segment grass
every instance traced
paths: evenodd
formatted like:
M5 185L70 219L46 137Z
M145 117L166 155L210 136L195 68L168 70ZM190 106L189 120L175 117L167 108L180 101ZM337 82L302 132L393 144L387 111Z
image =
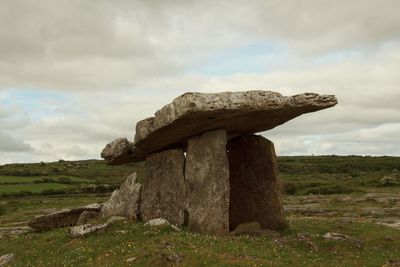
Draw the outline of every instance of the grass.
M44 191L45 190L56 190L63 189L71 187L71 185L56 183L35 183L33 184L11 184L1 185L0 188L0 193L7 193L26 192L39 193Z
M0 254L15 253L16 259L15 266L128 266L127 260L131 258L133 266L171 266L177 262L169 260L179 254L179 266L383 266L389 259L400 260L400 230L376 224L383 221L384 217L398 219L400 215L399 205L395 203L400 191L399 183L389 187L382 186L380 179L395 172L400 169L400 158L390 157L364 157L350 156L346 157L328 156L316 157L306 156L304 157L278 157L279 175L283 186L285 207L292 207L292 211L287 213L291 228L281 233L281 237L218 237L198 234L185 231L177 232L168 228L160 229L151 229L140 223L117 223L102 233L79 239L73 239L68 236L67 229L61 229L9 238L0 241ZM145 167L143 162L129 164L118 166L107 166L104 161L89 160L87 161L64 161L40 164L11 164L0 166L0 194L7 191L11 196L0 198L0 227L11 226L18 222L26 221L35 216L56 209L81 206L96 202L101 203L108 199L109 194L81 193L80 188L83 183L118 186L125 177L134 171L138 171L139 181L144 179ZM27 197L13 197L12 193L18 193L23 191L42 192L48 190L75 194L35 195ZM349 240L339 241L324 240L323 235L328 232L336 232L350 236ZM384 215L370 215L362 213L364 208L385 211ZM338 223L343 216L353 222L344 224ZM376 199L366 197L366 193L381 194ZM315 214L308 212L314 210L326 212ZM117 234L122 230L128 231L124 234ZM295 210L296 206L307 211Z
M185 231L177 232L168 228L159 229L146 227L141 224L119 223L113 225L103 233L79 239L73 239L68 236L66 229L60 229L48 232L16 237L0 243L0 254L16 252L16 261L15 266L126 266L128 259L134 258L132 265L137 266L167 266L172 263L168 258L169 255L179 254L179 266L381 266L389 260L398 258L400 254L400 232L391 228L365 223L356 222L339 228L336 219L324 219L290 218L291 229L282 233L281 237L276 238L260 237L218 237L198 234ZM322 237L325 233L334 231L351 236L350 240L336 241L326 240ZM125 234L117 234L121 230L127 230ZM316 249L309 246L310 241ZM304 241L304 235L308 241Z
M62 179L67 179L71 181L73 183L95 183L98 181L91 179L87 179L78 177L68 176L53 176L49 177L37 176L26 176L28 177L20 176L0 176L0 191L1 189L1 185L4 184L22 184L38 182L42 182L46 180L53 180L56 182L63 182Z

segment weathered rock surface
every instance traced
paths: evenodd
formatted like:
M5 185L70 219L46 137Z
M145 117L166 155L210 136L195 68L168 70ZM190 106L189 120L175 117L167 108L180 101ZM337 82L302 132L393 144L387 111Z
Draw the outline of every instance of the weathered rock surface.
M132 150L133 150L133 143L129 142L126 138L118 138L113 141L105 146L101 153L101 157L105 159L109 164L113 165L117 164L121 164L133 161L135 161Z
M93 233L102 231L106 229L109 225L109 223L105 223L105 224L92 225L90 224L80 225L72 227L69 231L70 235L72 238L83 237Z
M11 254L7 254L0 256L0 266L5 266L13 262L15 258L14 253L9 253Z
M0 236L13 236L22 235L36 231L36 230L28 226L18 226L14 227L0 227Z
M109 200L103 204L101 211L101 217L106 218L113 216L122 216L127 218L131 220L138 220L139 209L140 201L140 197L142 186L141 184L136 182L137 176L136 172L126 178L125 181L121 184L120 188L114 191L111 196Z
M40 230L48 230L56 228L66 227L69 226L73 226L77 224L80 216L84 211L92 211L99 212L102 205L95 203L97 204L92 204L87 206L76 208L70 209L66 209L45 215L38 216L32 219L28 223L29 227Z
M146 178L143 185L140 210L142 219L145 221L161 217L166 219L176 225L182 225L184 222L184 213L186 202L186 191L184 175L185 158L183 149L172 149L161 152L151 154L146 157Z
M230 171L230 207L229 217L230 229L234 229L240 224L255 221L261 223L261 228L275 230L284 228L286 225L280 191L280 187L277 175L277 162L273 143L261 136L251 135L243 135L230 141L227 146Z
M101 214L100 213L99 211L83 211L80 215L78 220L77 225L82 225L87 224L89 220L97 217Z
M156 219L152 219L145 223L145 226L155 227L164 226L169 226L171 225L169 221L163 218L154 218Z
M326 233L323 237L326 239L339 240L341 240L348 239L349 237L349 236L337 233L331 232Z
M147 154L165 149L174 145L185 143L188 138L213 129L226 129L229 136L244 133L254 133L269 130L303 114L313 112L334 106L338 103L334 95L320 95L312 93L308 93L292 96L284 96L277 92L265 91L248 91L246 92L198 93L187 93L178 97L171 103L165 106L155 113L155 117L148 118L137 123L134 146L125 139L118 139L105 147L102 153L102 157L112 164L143 160Z
M215 234L226 234L229 230L229 170L228 159L226 151L227 136L225 130L217 130L207 132L201 135L193 137L189 139L186 156L185 178L187 190L188 212L189 216L188 221L189 230L190 229L200 232Z

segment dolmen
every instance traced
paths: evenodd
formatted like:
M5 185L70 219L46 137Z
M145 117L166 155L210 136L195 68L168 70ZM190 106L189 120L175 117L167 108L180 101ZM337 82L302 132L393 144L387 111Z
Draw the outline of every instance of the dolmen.
M277 160L274 145L271 141L255 133L267 131L301 115L332 107L338 103L334 95L320 95L313 93L307 93L291 96L284 96L279 93L270 91L248 91L244 92L200 93L185 93L157 111L154 116L138 122L136 126L136 133L133 142L123 138L116 139L104 148L101 155L110 165L141 161L145 161L146 174L140 191L140 200L130 204L138 207L137 214L133 217L138 220L148 221L157 218L164 218L174 225L185 226L191 230L203 233L220 235L227 234L241 224L258 222L263 229L279 230L287 226L284 214L278 177Z

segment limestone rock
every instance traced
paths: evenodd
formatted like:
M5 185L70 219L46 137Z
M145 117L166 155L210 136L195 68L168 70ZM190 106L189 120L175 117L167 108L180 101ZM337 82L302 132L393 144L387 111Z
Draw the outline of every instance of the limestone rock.
M108 227L110 225L107 223L103 224L93 225L90 224L80 225L70 228L70 232L69 230L70 235L72 238L83 237L96 232L102 231Z
M28 222L29 227L40 230L48 230L62 227L73 226L77 224L80 216L84 211L92 211L99 212L100 208L100 205L96 203L97 204L93 204L86 206L77 208L69 209L65 209L48 214L35 217Z
M326 233L323 237L326 239L335 240L340 240L349 239L349 236L337 233L331 232Z
M163 218L154 218L156 219L152 219L145 223L145 226L157 227L162 226L169 226L171 225L169 221Z
M146 178L143 185L140 210L142 219L145 221L161 217L166 219L176 225L182 225L184 222L184 213L186 201L186 192L184 174L184 168L185 164L184 151L181 149L172 149L161 152L148 155L146 159Z
M273 143L261 136L251 135L244 135L230 141L227 146L230 170L230 220L230 229L234 229L240 224L255 221L259 222L262 228L274 230L285 228L286 224L284 217L283 207L280 192L280 187L277 175L277 162Z
M254 133L269 130L303 114L313 112L337 105L337 99L331 95L320 95L312 93L306 93L288 97L276 92L266 91L248 91L243 92L203 93L187 93L178 97L171 103L165 106L155 113L155 117L148 118L137 123L136 128L135 142L128 160L133 161L143 160L147 154L158 151L176 144L184 144L188 138L213 129L226 129L228 134ZM105 153L101 156L106 159L110 153ZM120 157L126 158L126 155Z
M188 212L188 223L189 229L201 232L215 234L224 234L228 233L229 219L229 170L228 159L226 151L227 136L225 130L217 130L207 132L201 135L193 137L189 139L186 157L185 178L187 190Z
M78 220L77 225L82 225L87 224L90 219L98 217L100 214L100 212L96 211L83 211L80 215Z
M9 253L11 254L7 254L0 256L0 266L5 266L13 262L15 258L14 253Z
M113 141L105 146L101 153L101 157L105 159L109 164L113 165L117 164L121 164L132 161L134 158L132 154L133 145L134 144L130 142L125 138L118 138Z
M0 236L13 236L22 235L33 232L36 230L28 226L17 226L15 227L0 227Z
M127 218L131 220L138 220L139 207L140 203L140 197L142 186L141 184L136 182L137 176L136 172L126 178L124 182L121 184L120 188L114 191L111 196L109 200L103 204L101 211L101 217L106 218L113 216L122 216Z

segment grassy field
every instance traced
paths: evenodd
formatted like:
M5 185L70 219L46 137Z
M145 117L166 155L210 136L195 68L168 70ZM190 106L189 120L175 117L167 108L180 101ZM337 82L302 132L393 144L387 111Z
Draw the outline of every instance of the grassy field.
M400 187L399 179L400 157L340 157L334 156L310 157L279 157L278 161L285 211L290 227L276 236L266 237L216 237L191 233L185 230L178 232L168 228L160 229L151 229L139 223L117 223L102 233L83 238L73 239L69 237L67 228L19 236L0 236L0 254L15 253L16 260L13 266L399 266L400 262ZM0 228L20 225L34 216L54 211L66 207L77 207L96 202L100 203L108 199L112 186L103 193L81 191L82 185L87 184L118 186L125 177L134 171L138 172L140 181L144 179L144 163L138 163L119 166L108 166L102 161L90 161L68 162L63 161L43 164L13 164L0 166L0 192L8 187L20 190L43 190L47 185L68 187L49 195L18 196L8 195L0 198ZM350 236L344 240L326 240L323 236L328 232L334 232ZM37 179L49 178L56 180L63 177L71 179L57 182L37 181ZM388 176L396 178L390 183L382 182Z
M7 193L26 192L30 192L34 193L43 192L43 191L52 189L53 190L65 189L69 187L71 187L71 185L62 184L56 183L39 183L37 184L13 184L1 185L0 188L0 193Z
M17 237L9 241L0 243L0 254L15 252L17 260L14 266L129 266L196 266L382 266L386 263L398 259L400 252L400 232L392 228L357 222L343 226L335 219L290 218L291 228L276 237L217 237L192 233L185 231L178 232L168 228L160 229L149 228L141 224L119 223L113 225L103 233L94 235L81 239L73 239L68 236L67 230L63 229ZM352 237L346 240L326 240L322 235L333 231L338 232Z
M78 177L68 176L53 176L49 177L37 176L0 176L0 185L7 184L17 184L38 183L45 183L47 179L48 180L52 180L56 181L61 182L66 179L70 180L71 183L96 183L97 181L93 179L87 179Z

